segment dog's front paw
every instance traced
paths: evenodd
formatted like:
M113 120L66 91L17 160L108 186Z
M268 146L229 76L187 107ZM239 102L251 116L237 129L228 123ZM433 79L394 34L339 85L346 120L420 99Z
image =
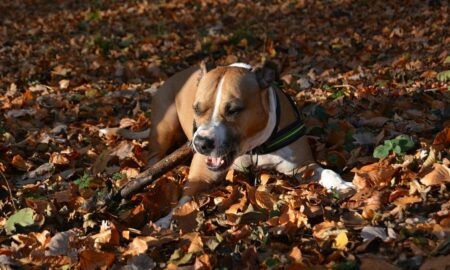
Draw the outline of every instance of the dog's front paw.
M171 213L166 216L162 218L161 218L154 223L157 226L163 229L168 229L170 226L172 219L172 213Z
M327 169L323 169L319 171L320 175L319 183L328 190L330 190L334 189L341 193L341 192L345 192L356 189L353 183L344 181L338 174L331 170Z

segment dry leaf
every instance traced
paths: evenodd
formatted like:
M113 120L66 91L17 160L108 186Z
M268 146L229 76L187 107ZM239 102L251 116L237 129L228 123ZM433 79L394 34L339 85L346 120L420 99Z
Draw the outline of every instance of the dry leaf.
M299 248L295 246L295 248L294 246L289 254L289 258L290 256L294 261L294 262L298 263L302 263L303 258L302 255L300 248Z
M197 215L199 214L198 204L194 201L193 200L184 204L180 207L175 210L173 216L174 222L175 220L177 224L183 232L191 232L195 230L199 224L197 219Z
M11 163L13 166L19 170L24 171L28 171L32 166L33 165L23 159L20 155L16 155L14 156L13 157Z
M128 249L124 252L124 255L132 255L134 256L145 253L148 249L148 247L146 239L141 237L135 237L132 242L128 245Z
M421 183L427 186L434 185L439 185L450 182L450 169L447 167L443 165L436 163L433 166L433 167L432 171L427 174L422 178L420 180Z
M54 152L54 153L51 154L49 161L49 163L60 165L68 165L70 162L70 160L64 155L63 154Z
M79 266L81 270L93 270L100 269L105 270L110 266L111 266L114 261L115 257L114 253L106 252L100 252L92 250L84 250L79 253Z
M356 173L355 174L353 181L357 188L358 189L371 188L379 186L386 186L392 179L397 170L390 165L388 160L382 160L379 162L375 163L364 166L359 169L355 169L351 170Z
M334 243L333 247L340 250L345 250L348 243L348 239L347 235L345 231L341 231L336 237L334 241Z

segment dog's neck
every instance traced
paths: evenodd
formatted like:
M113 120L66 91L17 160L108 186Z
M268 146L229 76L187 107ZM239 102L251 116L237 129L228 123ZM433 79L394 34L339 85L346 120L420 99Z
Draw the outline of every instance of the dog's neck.
M248 143L241 148L246 149L245 153L251 150L267 141L270 137L272 135L273 131L276 127L276 121L277 116L276 113L277 99L276 94L277 96L276 90L271 86L268 90L268 105L269 103L268 119L267 123L264 129L248 139L247 140Z

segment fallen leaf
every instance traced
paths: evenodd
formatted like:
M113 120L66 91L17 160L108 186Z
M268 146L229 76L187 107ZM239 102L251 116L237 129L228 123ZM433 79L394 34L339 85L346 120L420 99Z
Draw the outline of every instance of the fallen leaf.
M347 235L345 231L341 231L336 237L334 240L334 242L333 247L340 250L345 250L348 243L348 239Z
M54 153L51 154L49 161L49 163L60 165L68 165L70 162L70 160L64 155L63 154L54 152Z
M194 269L197 270L211 270L212 268L212 264L210 256L207 254L203 254L201 255L196 257L196 259L194 265Z
M23 208L8 218L5 224L5 229L8 234L11 234L15 232L19 228L15 226L25 227L29 227L33 225L36 225L43 224L43 220L40 220L44 217L38 219L38 215L34 212L34 210L30 208Z
M145 253L148 249L147 241L143 238L139 237L135 237L132 242L128 245L128 249L124 252L124 255L130 255L137 256L137 255Z
M386 241L388 237L387 238L386 229L387 228L370 226L364 226L361 232L361 237L362 237L364 241L369 241L377 237L381 239L382 241Z
M433 146L437 148L438 149L442 149L450 146L450 127L446 127L436 135L433 142Z
M194 201L193 200L184 204L180 207L175 210L173 216L173 218L184 233L194 231L200 224L198 219L197 219L199 212L198 204Z
M381 160L379 162L367 165L359 169L355 169L351 170L356 173L355 174L353 182L358 189L371 188L380 186L380 187L388 185L397 170L391 166L387 160Z
M302 254L300 248L299 248L295 246L296 247L293 247L289 254L289 258L290 256L294 261L294 262L298 263L302 263L303 257L302 259Z
M74 231L68 230L70 231L60 232L55 234L51 239L47 246L47 250L45 252L45 256L67 256L71 258L72 262L75 262L77 259L77 250L75 246L73 248L71 245L71 239L77 236L77 233Z
M12 165L19 170L24 171L28 171L32 166L33 165L23 159L20 155L16 155L12 158L11 163Z
M79 253L79 266L81 270L87 270L106 269L111 266L114 261L115 257L114 253L108 252L102 252L91 250L84 250Z
M439 185L450 182L450 169L447 167L443 165L436 163L435 163L431 172L430 172L420 179L421 183L427 186L435 185Z

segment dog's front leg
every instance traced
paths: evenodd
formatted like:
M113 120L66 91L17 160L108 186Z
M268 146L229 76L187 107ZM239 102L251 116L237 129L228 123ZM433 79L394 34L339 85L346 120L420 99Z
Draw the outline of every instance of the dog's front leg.
M298 140L292 145L294 153L302 153L293 159L297 166L297 177L301 180L305 180L300 176L307 170L313 169L314 173L312 177L307 179L319 183L329 191L335 190L339 193L345 193L350 190L355 188L351 182L347 182L342 179L337 173L332 170L322 168L315 160L309 144L308 138L305 136Z
M224 178L227 171L215 172L211 171L207 168L205 160L205 156L196 153L193 157L190 168L188 179L183 189L183 196L179 201L176 207L166 216L162 218L155 222L156 225L162 228L168 228L171 223L173 215L177 208L192 200L192 197L200 192L205 191L209 189L214 185L221 181Z

